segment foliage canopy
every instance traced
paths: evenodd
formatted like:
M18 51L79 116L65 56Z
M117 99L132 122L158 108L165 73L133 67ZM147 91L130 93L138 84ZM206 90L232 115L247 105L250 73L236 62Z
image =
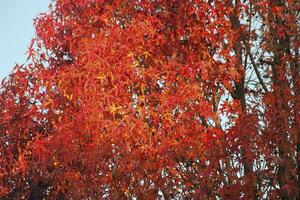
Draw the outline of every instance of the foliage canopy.
M35 20L36 34L28 50L30 64L16 67L8 79L2 82L0 94L0 198L7 199L182 199L240 199L295 199L300 198L300 126L299 5L299 0L181 0L149 0L145 1L129 0L56 0L51 4L49 12L41 15Z

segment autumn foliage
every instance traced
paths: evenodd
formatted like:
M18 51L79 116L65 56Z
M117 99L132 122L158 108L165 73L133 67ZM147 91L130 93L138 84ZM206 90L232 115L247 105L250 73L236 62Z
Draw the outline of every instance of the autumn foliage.
M248 199L300 199L300 116L299 13L300 3L296 0L184 0L180 1L172 0L55 0L50 6L49 12L41 15L35 20L36 34L28 50L29 64L15 67L13 73L2 83L0 93L0 198L5 199Z

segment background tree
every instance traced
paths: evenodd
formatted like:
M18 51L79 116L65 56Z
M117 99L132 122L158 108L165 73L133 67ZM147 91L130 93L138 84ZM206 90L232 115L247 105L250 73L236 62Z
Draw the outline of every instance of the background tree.
M27 66L16 66L13 74L2 85L0 96L0 177L1 197L5 199L133 199L151 199L155 198L170 199L186 198L211 199L266 199L299 199L299 153L300 149L299 122L299 2L295 0L267 1L242 1L237 0L219 1L134 1L58 0L53 2L50 11L35 20L36 34L28 51L31 64Z

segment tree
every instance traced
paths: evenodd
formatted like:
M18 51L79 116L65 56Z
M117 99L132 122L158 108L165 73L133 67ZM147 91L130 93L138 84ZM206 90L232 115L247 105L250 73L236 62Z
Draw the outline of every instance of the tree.
M299 199L300 168L299 163L300 141L299 110L300 106L299 51L299 2L295 0L246 0L242 2L238 0L148 1L137 1L55 0L50 7L50 11L35 20L36 32L28 51L30 65L16 66L14 71L7 80L2 82L0 97L0 178L1 198L8 199L151 199L157 198L166 199L192 198L203 199L261 199L266 198Z

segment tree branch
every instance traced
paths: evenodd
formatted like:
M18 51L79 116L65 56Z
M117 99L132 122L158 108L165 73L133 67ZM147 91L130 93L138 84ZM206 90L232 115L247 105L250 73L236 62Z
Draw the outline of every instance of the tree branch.
M243 40L244 44L245 44L247 53L249 56L251 63L253 66L258 79L263 88L266 93L268 93L269 92L260 74L258 70L258 68L257 64L256 64L252 54L251 53L249 45Z

